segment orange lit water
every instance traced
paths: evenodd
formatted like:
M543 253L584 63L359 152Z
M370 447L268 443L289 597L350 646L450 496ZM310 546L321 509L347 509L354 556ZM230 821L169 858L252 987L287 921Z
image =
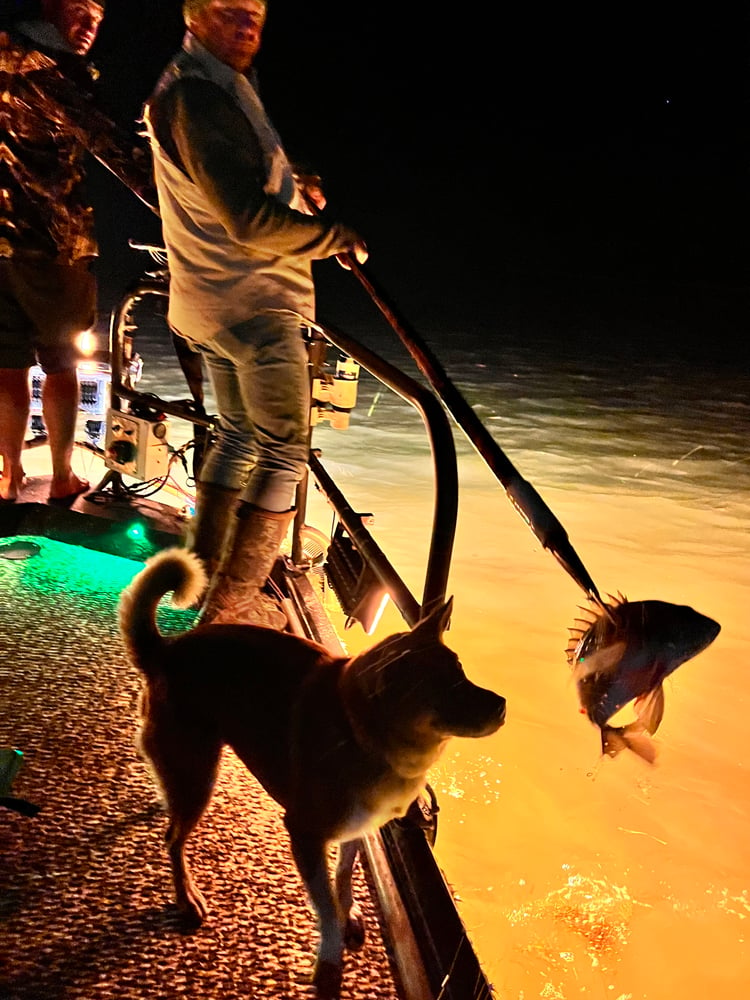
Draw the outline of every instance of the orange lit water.
M431 777L441 805L437 853L487 973L501 997L516 1000L588 996L621 1000L738 999L750 985L750 783L747 732L750 688L747 613L750 576L744 523L663 500L546 491L546 498L565 525L596 581L637 599L653 597L691 605L721 621L722 631L714 645L666 681L666 715L658 735L659 755L654 768L627 754L613 760L600 759L598 731L580 714L564 653L568 626L580 597L574 585L539 547L489 481L464 504L450 589L457 597L449 639L473 679L506 695L508 722L496 735L481 741L455 740ZM473 473L477 460L469 456L461 464ZM381 629L400 627L394 615ZM404 497L399 517L410 512Z
M601 587L619 588L635 599L653 597L691 605L721 621L723 631L711 648L679 669L666 685L666 716L658 734L659 756L654 768L631 756L599 760L597 730L580 714L562 651L567 624L578 596L546 555L515 537L506 518L493 539L476 530L481 503L462 526L452 588L461 596L451 637L473 677L498 688L508 699L508 724L499 734L474 745L461 740L450 747L434 778L444 804L437 852L462 899L461 909L489 975L504 998L591 996L656 1000L741 997L750 987L750 780L746 733L750 690L746 603L750 585L744 524L662 500L615 496L575 497L552 491L546 494ZM505 585L491 586L491 566ZM480 554L484 567L479 575L473 571Z
M460 458L460 514L450 587L457 600L449 639L473 679L508 698L507 724L485 741L453 741L431 778L441 804L437 852L484 967L501 1000L574 1000L737 1000L750 994L750 642L748 638L750 475L748 380L740 371L705 372L700 366L579 359L543 368L531 352L499 355L490 367L482 354L470 348L452 353L447 367L495 436L558 516L601 591L689 604L721 622L722 632L711 647L668 678L657 765L650 767L632 756L600 760L598 731L580 714L564 651L581 592L523 524L482 462L458 437ZM355 509L375 511L377 538L418 597L421 591L426 539L431 513L431 472L417 417L364 378L350 431L316 430L316 442ZM404 626L392 612L377 634ZM369 641L353 632L345 634L353 649Z
M651 767L631 755L601 760L598 731L580 713L565 654L567 630L584 595L522 523L479 458L460 444L460 519L449 590L457 599L449 639L473 679L508 698L507 724L495 736L479 741L455 740L431 777L441 805L437 853L488 976L503 1000L598 998L605 1000L734 1000L750 994L750 641L748 637L750 483L742 436L748 429L747 406L704 400L700 380L683 383L685 402L677 414L613 403L619 411L602 419L587 400L527 399L529 432L537 446L524 447L523 413L504 430L519 450L511 452L500 421L494 424L498 438L556 513L601 591L685 603L719 620L723 629L713 646L669 677L656 766ZM419 592L430 501L429 462L412 454L407 463L368 481L379 539ZM339 468L356 497L365 454L349 444L352 463ZM370 460L377 447L362 428ZM394 615L380 629L400 627ZM726 391L742 394L739 382Z

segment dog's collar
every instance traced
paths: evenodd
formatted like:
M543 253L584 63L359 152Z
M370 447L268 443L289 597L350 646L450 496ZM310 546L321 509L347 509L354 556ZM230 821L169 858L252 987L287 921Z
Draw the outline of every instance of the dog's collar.
M344 712L357 744L374 759L382 761L384 766L404 780L413 780L425 774L427 769L424 765L424 749L417 743L402 745L397 752L392 752L381 726L367 724L374 721L373 705L377 700L377 695L367 695L356 682L356 672L350 669L353 660L349 659L344 666L339 681ZM404 768L403 758L403 749L413 751L420 759L419 765L412 768Z
M349 659L344 665L339 680L339 686L342 696L342 704L347 721L357 743L364 750L373 758L382 758L391 768L392 766L381 740L371 734L367 724L362 721L371 718L370 703L373 700L363 693L356 681L356 672L351 669L353 660Z

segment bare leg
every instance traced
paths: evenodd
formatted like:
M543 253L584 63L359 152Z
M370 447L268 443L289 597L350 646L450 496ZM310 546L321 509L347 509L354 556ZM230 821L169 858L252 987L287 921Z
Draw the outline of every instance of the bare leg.
M48 433L52 462L52 481L50 489L50 498L61 499L85 491L89 485L87 481L81 479L72 471L71 464L79 399L79 390L76 369L69 369L61 372L48 374L45 379L43 391L43 414Z
M15 369L1 368L0 373L0 454L3 460L3 475L0 481L0 500L15 500L24 484L24 472L21 459L30 409L29 369Z

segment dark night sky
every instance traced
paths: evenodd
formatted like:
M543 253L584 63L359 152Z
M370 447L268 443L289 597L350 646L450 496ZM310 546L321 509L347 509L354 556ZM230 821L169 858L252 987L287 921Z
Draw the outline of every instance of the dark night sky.
M469 318L490 328L502 306L537 288L553 312L558 290L619 289L607 309L645 287L679 289L700 285L724 304L722 322L745 326L747 162L746 22L730 23L720 11L690 10L680 3L599 5L594 13L563 4L553 11L533 5L463 5L446 10L420 0L388 5L324 1L272 0L259 67L263 99L292 156L307 159L324 175L331 211L359 228L371 249L371 269L416 322ZM92 56L101 70L104 102L122 122L132 120L183 32L178 0L108 0L105 22ZM95 178L104 247L103 274L121 275L140 263L124 249L127 239L159 233L147 213L107 179ZM323 305L348 307L348 292L325 264L320 269ZM686 314L695 315L694 303L685 302Z

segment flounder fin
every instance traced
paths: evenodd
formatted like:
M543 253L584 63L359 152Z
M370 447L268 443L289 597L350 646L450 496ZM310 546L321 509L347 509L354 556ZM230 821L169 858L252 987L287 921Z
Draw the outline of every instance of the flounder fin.
M575 630L570 630L569 640L565 650L567 661L570 666L574 666L575 662L575 655L582 638L585 633L582 631Z
M612 604L613 607L628 603L627 597L618 591L616 596L609 594L607 595Z
M654 764L657 754L657 750L643 726L639 722L623 727L616 728L607 726L601 727L602 753L613 758L617 756L622 750L630 750L649 764Z
M574 665L574 677L577 682L593 674L601 675L610 673L617 669L625 652L627 645L625 641L614 642L609 648L598 650L589 657Z
M615 627L617 623L615 608L620 602L609 593L608 597L612 604L608 604L605 600L598 595L590 598L594 606L588 610L597 618L606 617Z
M599 619L600 615L597 611L590 607L586 607L579 605L578 610L582 612L582 617L578 617L574 618L572 626L568 628L569 633L569 637L565 652L569 666L574 666L576 661L576 652L583 638L591 629Z
M618 591L617 597L607 594L610 604L600 599L590 598L592 603L587 606L578 605L577 607L583 616L574 618L573 624L569 629L569 640L565 651L567 660L570 666L576 667L576 652L582 640L594 627L601 619L606 618L616 630L618 625L617 610L621 605L627 603L627 598Z
M665 703L663 687L661 684L635 700L634 707L640 723L652 734L656 732L662 720L664 713Z
M599 603L599 607L601 612L601 616L607 618L611 625L617 628L618 624L618 609L623 605L628 603L627 599L622 593L618 591L616 596L609 594L607 596L610 603L606 603L602 599Z

